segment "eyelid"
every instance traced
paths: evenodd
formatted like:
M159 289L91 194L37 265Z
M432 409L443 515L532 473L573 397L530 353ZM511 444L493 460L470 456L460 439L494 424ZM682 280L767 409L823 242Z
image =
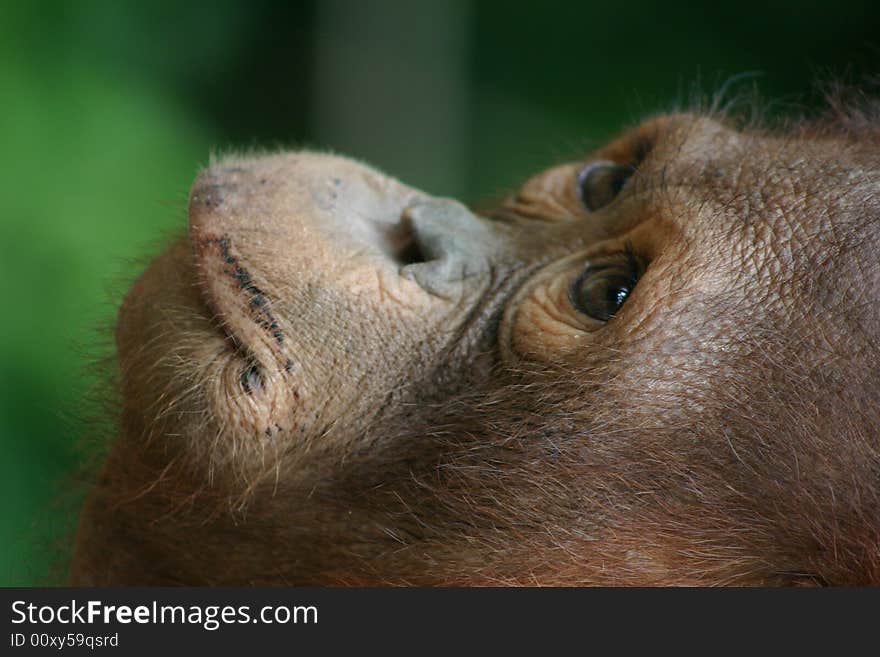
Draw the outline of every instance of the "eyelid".
M636 170L632 165L611 160L597 160L586 164L577 171L574 184L575 193L581 205L587 212L592 213L600 211L616 201L628 184Z
M639 253L631 240L628 239L618 244L617 249L594 256L585 260L578 278L579 278L585 273L591 271L595 272L619 264L624 264L638 277L640 278L647 266L647 261L645 257Z
M619 189L615 194L614 199L626 187L630 179L637 175L644 162L650 157L655 147L662 124L655 123L643 125L621 137L594 155L596 159L581 166L577 173L575 184L577 195L581 197L581 188L587 176L599 166L612 166L617 167L626 172L626 177Z

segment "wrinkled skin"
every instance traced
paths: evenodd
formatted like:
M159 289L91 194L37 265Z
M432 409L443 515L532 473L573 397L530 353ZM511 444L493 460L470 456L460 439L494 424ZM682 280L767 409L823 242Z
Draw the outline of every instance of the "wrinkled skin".
M191 191L188 233L157 258L131 289L121 308L116 332L122 404L119 435L83 511L72 574L74 584L695 584L879 584L880 569L880 137L869 121L798 127L783 135L732 127L719 118L676 114L649 121L584 159L539 173L499 207L478 216L453 200L432 198L355 161L309 151L222 160L200 174ZM578 278L606 262L638 263L637 277L611 318L594 318L574 301ZM627 166L625 182L593 189L602 203L584 204L584 165L602 160Z

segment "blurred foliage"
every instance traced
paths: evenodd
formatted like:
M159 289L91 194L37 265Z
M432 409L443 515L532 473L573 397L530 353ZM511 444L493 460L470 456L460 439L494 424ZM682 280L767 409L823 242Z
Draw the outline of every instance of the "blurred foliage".
M132 3L107 1L1 3L0 8L0 138L4 153L0 191L0 243L3 249L2 294L8 309L0 326L0 545L0 585L63 581L64 562L75 518L76 476L87 411L82 401L93 383L87 365L108 348L114 308L142 258L155 251L169 233L183 228L188 185L213 149L306 144L332 146L370 160L415 185L473 200L502 192L544 165L581 152L642 115L688 101L694 86L709 93L729 76L755 70L755 83L765 96L793 103L816 103L810 84L818 75L847 74L855 79L876 72L880 5L864 0L715 3L503 2L499 0L433 2L463 18L464 37L454 42L465 54L448 60L462 63L461 176L449 177L417 167L411 177L394 148L361 147L356 135L333 141L332 127L316 139L314 108L316 41L328 27L319 2L233 1ZM380 39L399 67L391 74L431 82L432 66L407 55L406 38L423 38L393 20L414 2L386 0L369 4L371 14L358 35L359 45ZM388 111L386 131L398 123L421 130L417 106L403 98ZM334 0L336 13L364 5ZM430 46L437 59L450 55Z

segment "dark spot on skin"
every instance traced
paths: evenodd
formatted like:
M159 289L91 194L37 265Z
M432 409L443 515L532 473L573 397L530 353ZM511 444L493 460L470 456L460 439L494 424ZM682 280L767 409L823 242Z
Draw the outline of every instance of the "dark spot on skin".
M248 272L238 265L235 265L232 274L237 281L242 289L253 289L253 285L252 280ZM227 262L233 262L228 259Z
M293 360L288 359L287 360L284 366L284 371L290 373L293 369L294 365L292 361Z
M220 205L223 201L228 190L224 185L206 183L199 188L198 193L193 196L192 202L211 208Z
M331 181L334 187L340 187L343 181L339 178L332 178ZM331 190L329 194L331 199L336 200L338 199L338 192L335 190Z
M283 334L275 321L269 322L269 327L274 338L275 338L279 345L283 343L284 338Z
M300 398L300 396L297 390L295 388L292 392L294 399L298 401Z

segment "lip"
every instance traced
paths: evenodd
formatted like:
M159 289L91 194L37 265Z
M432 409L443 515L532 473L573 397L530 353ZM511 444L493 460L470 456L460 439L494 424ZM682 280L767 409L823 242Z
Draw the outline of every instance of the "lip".
M219 321L221 330L232 342L236 349L245 353L249 360L254 360L252 336L242 337L240 327L236 330L235 323L229 320L230 311L244 313L250 321L250 325L263 333L268 339L256 342L270 347L277 361L288 372L293 365L285 353L286 337L275 315L270 297L255 281L253 276L236 253L229 237L204 236L198 240L190 242L200 267L200 277L202 284L203 298L214 319ZM221 292L222 299L215 298L217 287L228 287L232 293ZM223 307L220 303L228 302L230 298L236 299L233 308ZM210 284L204 279L216 280L216 284Z

